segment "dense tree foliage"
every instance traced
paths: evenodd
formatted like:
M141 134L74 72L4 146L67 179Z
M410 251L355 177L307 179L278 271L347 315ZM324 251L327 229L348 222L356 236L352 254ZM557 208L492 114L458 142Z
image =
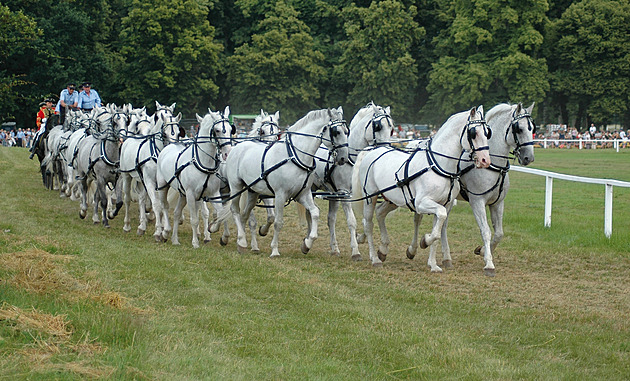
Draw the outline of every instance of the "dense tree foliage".
M261 108L281 111L283 123L289 124L312 108L344 106L348 117L369 101L391 106L397 122L440 123L452 113L482 103L488 108L499 102L537 102L538 123L564 123L584 128L588 124L621 123L630 128L630 9L629 0L353 0L71 0L58 2L3 0L0 10L0 116L1 120L16 120L21 127L33 126L38 103L45 97L56 96L68 81L91 81L106 102L153 106L155 100L165 104L175 102L187 118L205 111L207 107L220 108L230 105L234 113L255 113Z

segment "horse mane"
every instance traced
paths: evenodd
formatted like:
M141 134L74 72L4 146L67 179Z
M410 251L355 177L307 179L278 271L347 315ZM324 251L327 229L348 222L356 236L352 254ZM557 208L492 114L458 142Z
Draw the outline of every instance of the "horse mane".
M304 126L315 120L320 119L328 114L328 109L321 109L319 110L313 110L309 112L304 116L287 129L287 131L293 132L301 130Z
M515 105L513 104L506 103L502 103L496 105L487 111L486 116L486 120L489 120L493 118L495 114L497 114L505 112L512 109Z
M262 122L263 116L259 114L255 118L253 124L252 122L252 127L250 131L247 136L250 137L254 137L258 136L259 130L262 125Z

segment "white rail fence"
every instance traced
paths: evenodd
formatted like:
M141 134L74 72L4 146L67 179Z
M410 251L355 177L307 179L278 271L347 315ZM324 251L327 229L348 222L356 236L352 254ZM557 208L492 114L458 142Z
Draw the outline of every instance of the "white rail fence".
M546 171L538 169L528 168L514 165L509 168L518 172L522 172L541 176L545 176L546 180L545 200L544 223L544 227L551 227L551 221L552 203L553 181L554 178L585 183L600 184L605 185L605 199L604 222L604 232L607 238L610 238L612 234L613 186L625 187L630 188L630 182L610 179L603 179L575 176Z
M612 144L612 148L619 152L621 148L630 148L630 140L615 139L611 140L607 139L557 139L545 138L543 139L534 139L534 142L540 144L542 148L560 148L563 144L564 148L576 147L580 149L596 149L599 144L600 149L606 149L605 145Z

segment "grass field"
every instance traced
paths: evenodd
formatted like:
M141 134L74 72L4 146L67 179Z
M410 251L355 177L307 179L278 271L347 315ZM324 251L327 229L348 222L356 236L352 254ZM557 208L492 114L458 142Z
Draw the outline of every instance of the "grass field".
M0 148L0 380L72 380L95 379L128 380L330 380L464 379L625 380L630 372L630 188L614 189L613 237L606 239L603 229L604 186L554 180L554 207L551 228L543 228L544 178L517 172L510 173L512 186L506 202L505 237L495 254L496 278L483 277L483 259L471 253L481 240L469 206L462 202L454 208L449 227L454 267L441 274L431 274L426 267L427 251L421 251L413 262L404 257L411 234L412 214L401 209L387 219L392 239L390 254L382 269L372 269L365 246L361 246L364 262L351 262L344 216L337 218L342 257L328 256L328 233L325 222L326 204L319 202L322 212L319 237L309 255L300 254L299 245L303 232L292 204L288 209L278 260L268 259L270 236L259 239L263 255L237 254L234 239L225 247L218 245L218 236L197 251L190 246L190 227L186 221L180 230L181 246L154 243L152 237L123 233L121 216L111 221L111 230L78 218L78 204L43 188L35 161L29 161L26 149ZM630 150L538 150L532 167L577 175L630 181ZM424 218L423 229L428 230L430 218ZM139 222L134 208L132 224Z

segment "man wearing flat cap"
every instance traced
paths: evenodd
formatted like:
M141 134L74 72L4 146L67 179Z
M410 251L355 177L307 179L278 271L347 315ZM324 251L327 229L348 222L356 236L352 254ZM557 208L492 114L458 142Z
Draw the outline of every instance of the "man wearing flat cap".
M67 88L61 91L58 102L55 109L56 114L60 115L59 123L64 125L66 110L68 108L74 109L78 107L78 94L75 89L76 88L75 83L71 82L67 84Z
M83 91L79 93L78 100L78 106L82 111L88 112L92 110L95 106L101 107L101 98L96 90L91 89L91 82L84 82L82 85Z

